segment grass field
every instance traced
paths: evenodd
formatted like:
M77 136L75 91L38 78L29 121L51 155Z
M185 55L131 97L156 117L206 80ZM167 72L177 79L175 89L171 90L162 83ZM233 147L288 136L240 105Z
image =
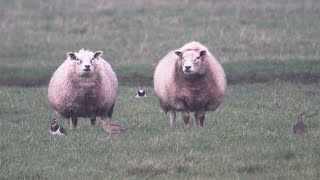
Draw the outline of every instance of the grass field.
M38 84L45 85L54 70L66 57L66 53L70 51L79 51L82 47L93 51L100 50L104 51L103 57L109 61L117 71L119 77L130 77L138 75L146 77L151 77L156 64L169 50L177 48L190 41L197 40L203 43L228 67L242 67L238 72L247 75L248 69L256 70L254 66L247 65L246 61L262 61L269 64L270 76L274 73L272 69L277 67L277 61L311 61L320 59L320 26L318 22L320 15L320 2L316 0L296 0L262 1L258 0L200 1L195 2L186 0L182 1L128 0L120 2L115 0L106 1L98 0L91 2L83 0L70 1L58 0L54 1L44 0L14 0L10 1L0 0L0 42L0 74L1 72L0 83L10 85L15 81L33 85ZM244 65L237 66L240 62ZM24 81L27 77L30 81ZM227 73L232 74L233 70Z
M316 0L268 0L264 1L256 0L177 1L133 0L120 1L112 0L108 1L96 0L92 1L78 0L71 1L57 0L14 0L10 1L0 0L0 179L198 179L320 179L320 134L319 130L320 70L320 2ZM197 40L205 44L224 65L229 83L227 96L216 112L207 114L204 129L184 129L181 117L177 119L178 125L173 131L169 127L168 116L161 111L151 85L147 87L148 98L143 100L134 99L136 87L123 85L136 85L138 81L148 86L152 83L152 75L157 62L170 50L179 47L192 40ZM54 70L62 63L68 51L77 51L82 48L104 51L103 57L109 61L115 69L121 85L112 121L120 123L129 128L126 133L110 137L98 126L92 127L89 121L80 119L78 129L70 130L65 120L60 118L57 122L65 127L68 133L67 137L52 137L49 132L50 119L53 112L47 100L47 83ZM305 119L311 130L307 135L293 135L292 128L296 117L304 111L308 114Z
M184 179L209 178L272 179L276 178L293 179L318 179L320 166L319 162L320 142L320 137L318 115L305 118L312 132L307 135L294 135L292 129L295 119L301 112L305 111L309 114L317 113L319 108L320 94L319 85L297 85L288 83L278 82L274 84L240 85L230 86L228 94L223 104L215 113L211 113L207 116L204 129L199 130L192 128L184 130L181 117L177 118L178 128L170 130L167 114L161 112L151 88L147 88L149 98L142 100L134 99L135 88L122 86L119 95L113 120L129 128L126 133L110 137L98 126L92 127L89 121L81 120L77 129L70 130L63 119L59 119L59 123L66 128L68 135L64 137L53 137L49 132L50 119L52 112L47 102L46 96L46 88L26 88L4 87L0 88L1 114L1 163L0 170L1 178L19 179L24 178L30 179L43 178L55 179L60 177L64 178L87 179L97 178L112 179L126 178L133 179Z

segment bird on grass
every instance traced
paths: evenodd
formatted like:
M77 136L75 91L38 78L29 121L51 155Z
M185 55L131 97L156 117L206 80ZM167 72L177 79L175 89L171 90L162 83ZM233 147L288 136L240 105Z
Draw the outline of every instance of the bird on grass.
M101 127L107 132L111 135L112 134L117 134L123 132L127 130L127 128L125 128L118 124L106 122L106 121L101 120L100 123Z
M293 127L293 132L296 134L301 134L308 133L308 126L305 124L304 119L303 117L305 113L302 113L299 117L298 115L297 122Z
M58 125L56 118L54 118L51 123L50 132L52 135L56 135L60 136L63 135L67 135L67 134L64 128L63 127Z
M138 84L139 87L137 88L139 88L135 97L138 98L146 98L147 97L145 89L139 85Z

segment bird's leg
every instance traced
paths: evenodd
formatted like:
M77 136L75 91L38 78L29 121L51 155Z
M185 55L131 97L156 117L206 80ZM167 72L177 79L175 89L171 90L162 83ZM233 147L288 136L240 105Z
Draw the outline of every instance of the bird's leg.
M77 127L77 117L70 117L69 122L70 128L72 129Z
M196 111L194 115L195 115L195 127L197 128L201 127L202 129L204 121L205 117L205 115L206 111Z
M96 117L94 116L90 118L91 124L93 127L96 123Z
M175 110L171 110L169 111L170 121L170 127L172 130L175 126L176 112Z
M189 122L190 116L188 111L183 111L182 114L185 126L185 128L189 128L190 127Z

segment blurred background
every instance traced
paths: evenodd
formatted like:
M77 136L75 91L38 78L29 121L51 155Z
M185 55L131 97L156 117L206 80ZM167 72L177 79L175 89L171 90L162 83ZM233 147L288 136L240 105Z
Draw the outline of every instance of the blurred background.
M197 1L187 0L176 1L166 0L161 1L153 0L127 0L123 1L113 0L95 0L91 1L81 0L66 1L62 0L0 0L0 85L39 86L47 85L49 79L54 71L66 58L66 53L72 51L79 51L82 47L93 51L102 50L104 53L103 58L110 62L114 68L122 85L136 85L137 80L146 85L151 85L154 68L157 63L167 52L193 40L199 41L206 45L226 69L229 83L266 82L278 79L307 83L318 82L320 72L320 68L318 64L320 48L320 2L316 0L269 0L265 1L257 0L201 0Z

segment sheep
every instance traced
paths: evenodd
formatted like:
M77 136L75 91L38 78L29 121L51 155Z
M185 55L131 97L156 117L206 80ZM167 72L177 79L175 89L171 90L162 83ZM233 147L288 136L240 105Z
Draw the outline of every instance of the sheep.
M95 125L96 121L96 117L101 117L102 121L107 121L111 118L118 90L118 81L115 73L109 63L104 60L101 56L104 52L100 51L93 52L82 48L79 52L67 52L67 58L57 69L53 74L48 86L48 99L53 109L63 117L69 119L70 128L76 128L78 117L90 118L91 124Z
M221 65L205 46L198 42L194 41L184 45L179 49L169 52L166 56L161 59L156 67L154 74L154 87L155 93L159 100L160 106L165 113L169 112L170 127L175 128L176 111L181 112L186 127L189 127L189 112L194 112L194 119L195 117L194 125L196 128L203 127L206 112L216 110L220 104L221 104L226 93L227 85L224 71Z

